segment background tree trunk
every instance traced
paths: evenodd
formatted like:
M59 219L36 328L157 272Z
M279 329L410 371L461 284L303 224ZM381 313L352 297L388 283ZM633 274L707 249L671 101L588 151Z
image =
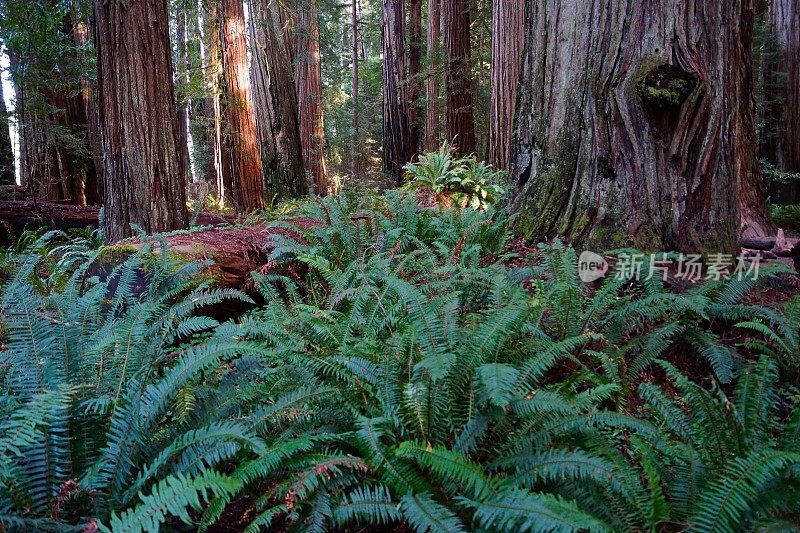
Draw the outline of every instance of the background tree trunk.
M411 130L411 147L415 153L419 150L422 134L422 124L417 115L417 104L421 95L421 83L420 76L421 72L422 38L422 0L409 0L409 17L410 29L408 85L409 113L409 122Z
M446 138L462 155L476 152L476 144L473 115L473 100L470 67L470 17L468 0L441 0L446 58L445 79L446 84L445 117Z
M175 41L176 55L176 114L178 126L178 141L181 148L177 156L184 159L183 165L186 170L185 180L188 185L191 175L190 160L188 151L189 145L188 103L189 99L187 92L189 88L189 62L187 38L188 28L188 20L187 7L184 3L178 7L175 19L176 25Z
M525 0L495 0L493 4L492 21L491 89L489 117L489 138L488 161L497 169L506 171L509 167L509 163L517 86L519 79L520 59L524 42L524 30L523 25Z
M14 154L10 134L9 117L5 103L2 84L0 84L0 185L13 185L16 183Z
M763 106L762 120L763 128L760 143L760 155L779 170L790 173L800 173L800 0L770 0L766 15L766 47L774 53L765 55L762 62ZM769 192L773 202L795 204L800 202L800 183L772 183Z
M222 64L222 50L219 5L219 0L202 0L204 11L203 24L206 43L206 55L204 65L206 73L206 90L209 96L205 111L210 120L209 126L211 130L212 139L209 165L213 165L213 171L209 167L209 174L213 174L216 178L215 188L218 200L224 203L226 194L222 166L222 106L221 100Z
M84 177L84 192L87 205L101 205L103 201L101 175L103 165L98 112L94 95L94 82L86 76L82 76L80 80L80 92L77 104L79 108L78 113L82 113L91 150L92 164L86 166ZM88 22L78 21L73 27L74 39L80 61L85 62L90 61L90 31Z
M224 89L222 99L223 127L222 140L223 146L221 158L224 185L237 212L242 213L264 207L264 184L253 108L248 66L245 19L241 0L221 0L221 29L223 80Z
M293 16L294 28L292 32L289 47L292 57L299 112L300 136L302 145L304 169L310 174L316 193L322 195L330 194L336 191L336 184L329 180L326 174L324 159L324 129L322 103L321 70L316 0L295 0Z
M751 133L754 129L753 99L745 96L753 89L750 60L753 17L752 0L669 0L626 2L607 0L589 3L580 0L528 1L526 35L512 163L512 176L517 185L514 207L521 212L519 227L526 236L541 239L562 235L575 243L587 241L600 248L627 244L646 249L675 249L688 252L737 252L740 233L739 193L744 174L755 168L756 156Z
M406 50L405 21L404 4L403 0L383 0L382 42L383 52L383 150L384 168L399 184L402 180L404 165L410 161L413 155L412 134L409 119L411 115L410 108L407 55Z
M104 162L104 201L107 239L118 240L132 235L131 223L151 233L186 228L188 220L185 190L183 160L175 155L179 152L173 81L173 75L166 0L108 0L95 3L94 10L98 64L98 82Z
M252 62L251 66L254 106L260 142L262 163L266 188L266 196L269 201L306 196L309 190L303 167L302 149L299 126L297 97L294 85L293 74L287 50L275 16L267 0L250 0L250 26L252 49Z
M352 119L352 132L350 162L350 172L351 176L357 179L361 176L361 155L359 118L359 69L360 37L358 9L358 5L357 0L351 0L351 60L352 64L351 79Z
M189 10L187 8L187 43L189 82L194 89L188 104L189 131L192 139L192 149L196 194L202 198L209 194L216 195L217 168L215 164L215 141L214 92L209 83L211 66L208 61L208 44L203 45L203 34L200 16L200 6L194 2ZM218 40L219 34L218 29L215 33ZM203 90L197 90L201 86Z
M425 137L424 147L426 151L433 151L439 148L440 142L440 108L439 104L440 82L440 64L439 60L441 53L441 0L429 0L428 9L427 34L427 52L428 74L426 82L426 104Z

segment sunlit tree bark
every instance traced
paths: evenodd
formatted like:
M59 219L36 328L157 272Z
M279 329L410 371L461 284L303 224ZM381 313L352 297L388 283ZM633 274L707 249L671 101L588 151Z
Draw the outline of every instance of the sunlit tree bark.
M224 186L236 211L241 213L264 207L264 183L262 175L258 138L254 116L248 64L245 21L242 0L221 0L221 26L223 89L221 102L223 120L221 160Z

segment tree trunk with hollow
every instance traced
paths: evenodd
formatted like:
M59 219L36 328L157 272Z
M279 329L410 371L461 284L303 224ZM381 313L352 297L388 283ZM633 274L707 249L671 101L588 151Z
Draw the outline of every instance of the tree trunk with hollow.
M490 104L488 161L498 170L508 170L509 164L517 86L519 80L520 60L524 42L523 25L524 18L522 14L524 10L525 0L495 0L493 4L492 19L491 89Z
M186 228L188 221L184 177L183 159L175 156L179 151L173 80L173 69L168 27L167 0L106 0L95 3L94 14L97 52L99 104L104 162L103 179L106 237L111 240L118 240L133 235L132 223L150 233Z
M753 138L754 118L751 54L753 21L753 0L678 0L638 1L605 0L589 3L579 0L528 1L524 52L510 176L516 183L514 206L520 213L517 226L525 235L539 240L559 236L599 248L632 245L643 249L735 253L740 235L739 195L742 183L758 166Z
M260 142L262 163L265 183L266 196L269 201L306 196L309 191L303 165L297 98L289 55L276 19L268 0L250 0L250 29L252 52L251 72L252 76L254 106Z
M441 0L446 61L445 72L445 119L446 139L462 154L469 154L476 151L476 142L474 125L472 85L470 65L470 9L468 0Z
M248 64L245 20L242 0L221 0L220 9L220 26L222 49L222 81L223 87L221 102L223 123L222 138L221 166L225 190L235 210L240 214L264 207L264 184L262 173L258 139L253 108Z

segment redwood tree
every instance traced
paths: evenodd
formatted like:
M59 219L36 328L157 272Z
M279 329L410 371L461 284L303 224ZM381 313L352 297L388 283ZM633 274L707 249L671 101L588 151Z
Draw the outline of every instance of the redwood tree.
M473 113L473 100L470 67L470 23L469 0L442 0L443 28L446 60L445 75L446 90L445 109L445 120L446 138L463 154L475 152L476 146Z
M441 44L441 6L442 0L429 0L428 9L427 32L427 52L428 74L426 82L426 113L424 133L425 137L424 146L426 151L435 151L440 145L440 112L439 99L440 85L439 60Z
M248 65L245 19L242 0L221 0L220 9L221 16L222 70L223 90L221 102L223 119L221 165L225 190L236 211L241 213L264 207L264 183L262 175L258 138L254 116Z
M411 116L408 77L408 59L406 46L404 0L383 0L382 41L383 55L383 158L385 171L393 176L398 183L402 180L404 165L410 161L414 153L413 138L410 121Z
M261 150L262 164L266 186L266 195L269 200L304 196L308 194L308 183L304 174L297 99L293 77L293 72L284 38L268 0L250 0L250 29L252 48L252 61L251 68L255 114Z
M94 4L94 13L97 53L100 118L104 164L103 174L106 235L112 241L132 236L131 224L135 224L148 232L155 232L186 228L188 220L184 179L185 171L183 158L175 156L179 151L173 82L173 69L168 27L167 0L106 0Z
M284 26L287 44L292 60L298 103L300 131L302 146L304 168L313 181L316 193L322 195L333 193L337 187L326 174L324 159L324 129L322 103L322 91L319 34L316 0L292 0L291 9L283 8L280 12Z
M525 0L495 0L493 4L492 19L491 89L489 117L489 135L488 160L496 169L506 170L509 166L509 162L517 86L519 80L520 58L523 47L523 16Z
M521 215L519 226L526 235L539 239L561 235L573 241L589 241L599 247L626 243L644 248L736 253L740 230L739 190L745 174L756 168L751 62L753 15L752 0L661 0L650 2L545 0L529 2L518 110L512 160L512 175L517 185L515 205Z

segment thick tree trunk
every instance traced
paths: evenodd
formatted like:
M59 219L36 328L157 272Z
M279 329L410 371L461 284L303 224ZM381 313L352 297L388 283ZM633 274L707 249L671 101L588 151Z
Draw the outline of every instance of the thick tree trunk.
M439 148L440 142L440 108L439 104L440 82L440 64L439 60L441 53L441 0L429 0L427 28L427 52L428 74L426 82L426 110L424 147L426 151L433 151Z
M497 169L506 170L510 167L509 163L517 87L519 79L520 59L524 42L523 16L525 0L495 0L493 4L492 21L491 90L489 120L489 134L488 161Z
M0 185L14 185L16 182L14 156L10 133L9 116L6 109L2 84L0 84Z
M250 29L252 48L252 58L251 71L253 83L253 99L261 149L261 155L265 181L266 197L270 201L286 198L294 198L308 195L309 189L303 166L302 148L299 125L297 97L294 84L293 73L287 50L276 18L267 0L250 0Z
M185 228L188 221L185 190L183 160L176 156L179 149L173 85L173 74L166 0L107 0L95 3L94 14L96 36L100 117L104 163L103 181L106 233L108 240L118 240L132 235L131 223L150 233Z
M264 185L252 99L248 67L245 20L242 0L221 0L221 28L223 79L224 90L222 98L223 118L223 133L222 168L225 187L237 212L243 213L264 207Z
M406 46L404 0L383 0L382 44L383 52L383 152L384 168L398 183L402 181L404 165L410 161L413 155L413 137L409 120L411 114L410 110L409 87L407 75L408 69Z
M527 26L512 161L512 176L517 185L514 207L522 214L517 223L524 234L537 240L561 235L574 242L588 242L599 248L627 244L646 249L675 249L688 252L737 252L740 233L739 193L744 174L755 168L756 156L751 133L754 129L750 56L753 19L752 0L670 0L625 2L609 0L587 3L582 0L549 0L527 3Z
M445 77L446 87L445 118L446 139L462 154L475 153L476 147L473 113L473 100L470 67L470 16L468 0L441 0L446 60Z
M774 54L764 58L762 65L764 109L762 118L763 132L760 141L760 155L781 171L792 173L800 173L800 0L770 0L767 12L767 47L774 50ZM800 183L795 181L791 183L772 183L769 193L774 202L795 204L800 203Z
M326 173L324 158L324 129L322 103L321 70L316 0L295 0L293 4L293 21L294 27L290 37L287 41L293 64L298 103L300 131L303 155L303 164L306 172L310 174L316 193L320 195L330 194L336 191L337 185L330 180Z

